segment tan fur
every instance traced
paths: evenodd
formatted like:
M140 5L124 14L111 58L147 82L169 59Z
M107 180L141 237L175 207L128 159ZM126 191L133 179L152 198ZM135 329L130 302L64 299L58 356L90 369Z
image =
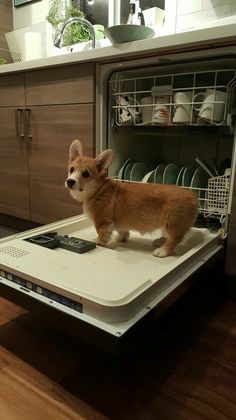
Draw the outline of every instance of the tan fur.
M160 227L165 240L161 247L154 250L153 255L162 257L170 255L196 220L198 204L196 196L189 190L176 186L159 184L118 182L106 176L106 169L110 164L114 153L110 150L106 150L94 159L83 155L81 143L76 139L71 145L69 159L69 173L66 184L74 198L84 203L84 211L92 219L98 234L97 243L103 246L109 241L114 230L118 232L117 240L124 241L128 239L129 231L137 231L142 234L152 232Z

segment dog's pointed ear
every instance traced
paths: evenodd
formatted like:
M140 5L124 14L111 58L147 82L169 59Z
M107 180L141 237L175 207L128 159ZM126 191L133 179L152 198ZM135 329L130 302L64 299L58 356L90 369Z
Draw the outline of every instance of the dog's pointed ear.
M104 151L95 158L96 165L99 172L106 170L110 165L112 161L113 157L113 151L110 149L108 149Z
M79 156L83 156L83 150L82 145L80 141L76 139L76 140L73 141L70 147L69 154L69 160L72 161L75 159Z

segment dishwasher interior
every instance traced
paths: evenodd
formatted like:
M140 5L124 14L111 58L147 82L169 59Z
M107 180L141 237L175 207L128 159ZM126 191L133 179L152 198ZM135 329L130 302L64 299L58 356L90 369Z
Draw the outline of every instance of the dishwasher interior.
M167 184L175 184L181 187L190 188L199 198L199 212L198 225L221 229L227 234L227 223L230 212L231 190L231 181L233 177L235 113L236 62L234 56L221 59L215 59L180 62L147 66L126 68L111 72L108 82L108 105L107 146L114 150L115 158L110 169L110 175L123 182L155 182Z

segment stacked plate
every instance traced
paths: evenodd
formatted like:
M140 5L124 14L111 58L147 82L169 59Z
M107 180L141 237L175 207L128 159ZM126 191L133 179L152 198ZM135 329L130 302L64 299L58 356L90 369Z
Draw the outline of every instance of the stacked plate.
M142 181L145 175L148 171L148 167L145 163L141 162L138 162L128 158L119 171L118 176L119 179L130 181Z
M119 179L130 181L140 181L144 183L151 183L170 184L190 188L194 192L195 192L200 200L200 207L203 206L205 197L205 189L207 188L209 176L201 167L196 168L195 166L187 166L179 168L176 164L172 163L167 164L159 163L154 169L150 170L146 164L142 162L138 162L131 159L127 159L121 168L118 174Z

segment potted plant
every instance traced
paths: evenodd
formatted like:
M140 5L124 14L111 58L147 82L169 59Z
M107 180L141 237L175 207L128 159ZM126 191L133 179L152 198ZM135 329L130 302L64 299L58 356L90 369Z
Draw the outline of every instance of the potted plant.
M77 7L73 5L72 0L51 0L48 14L46 18L48 22L53 26L54 34L70 17L85 17L84 13ZM68 46L82 42L90 41L91 35L89 31L85 26L78 23L76 23L67 27L63 35L63 41L62 46Z

